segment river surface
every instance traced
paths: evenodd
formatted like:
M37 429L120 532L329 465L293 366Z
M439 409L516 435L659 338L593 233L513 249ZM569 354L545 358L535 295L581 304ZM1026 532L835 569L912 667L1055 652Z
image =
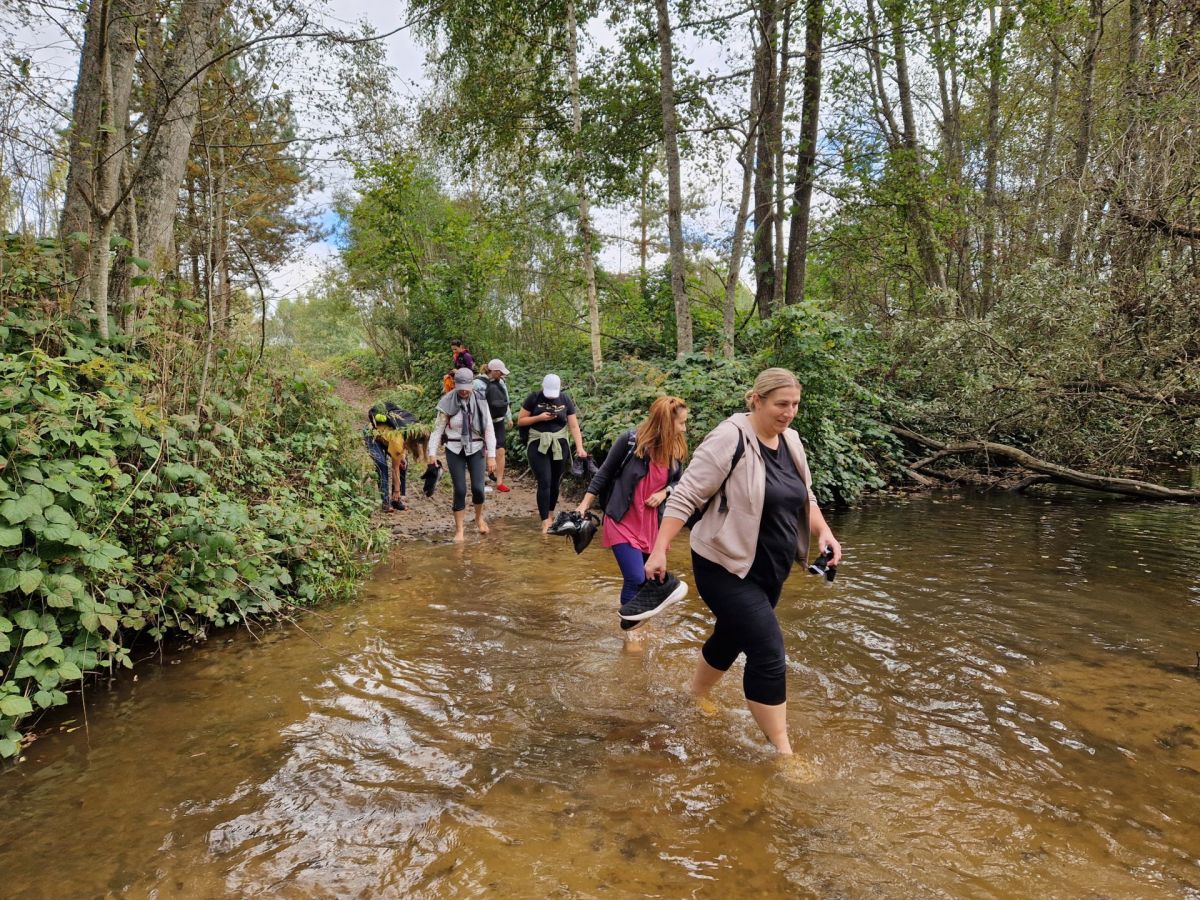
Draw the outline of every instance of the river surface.
M1193 508L1078 497L1049 500L966 495L891 501L832 517L848 556L834 584L795 571L779 606L789 654L789 721L800 764L780 766L741 703L740 663L717 688L715 710L690 702L685 689L710 619L695 594L655 622L636 650L626 648L616 624L617 569L599 539L580 557L564 539L542 539L533 521L499 521L486 541L404 545L380 565L357 603L322 610L257 638L234 632L138 669L138 677L88 697L86 730L78 707L27 750L25 763L0 774L0 897L756 897L1200 897L1200 514ZM672 548L672 564L688 579L686 541Z

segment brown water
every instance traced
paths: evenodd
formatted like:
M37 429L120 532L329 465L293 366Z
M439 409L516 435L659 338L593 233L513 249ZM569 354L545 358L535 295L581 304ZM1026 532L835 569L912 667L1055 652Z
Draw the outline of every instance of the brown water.
M243 633L140 669L140 679L89 699L89 738L79 715L29 748L26 764L0 775L0 896L13 897L403 896L654 897L1200 897L1200 680L1194 670L1200 645L1200 517L1194 509L1077 498L1050 502L968 496L871 506L835 521L849 555L835 584L794 573L779 604L790 656L790 723L808 777L776 765L742 705L737 670L718 689L716 715L703 715L683 691L710 620L695 596L655 624L640 653L626 653L615 623L616 567L598 542L579 558L564 540L542 541L533 522L500 522L485 543L404 546L379 569L357 604L328 610L255 641ZM686 547L675 547L675 566L686 567Z

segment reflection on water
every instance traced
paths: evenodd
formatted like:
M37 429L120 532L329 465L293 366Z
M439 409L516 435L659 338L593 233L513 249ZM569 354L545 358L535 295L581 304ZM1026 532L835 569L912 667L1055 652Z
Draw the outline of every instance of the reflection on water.
M87 702L90 742L77 721L32 745L26 764L0 776L7 827L0 834L0 894L21 897L103 896L551 896L1200 896L1200 676L1200 525L1192 509L1079 499L1049 502L967 496L869 506L834 522L850 553L835 584L796 574L779 606L789 649L789 719L802 770L780 768L742 705L737 670L718 687L716 709L698 710L684 691L709 619L695 596L651 626L641 653L624 653L616 616L617 570L599 544L577 558L566 541L541 539L533 522L498 522L491 537L465 546L407 545L378 570L359 604L322 611L260 641L225 637Z

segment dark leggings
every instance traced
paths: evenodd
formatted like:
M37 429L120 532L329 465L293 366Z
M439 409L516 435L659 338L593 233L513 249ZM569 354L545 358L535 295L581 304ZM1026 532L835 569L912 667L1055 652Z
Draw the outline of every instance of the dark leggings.
M621 543L611 547L623 577L623 584L620 596L620 602L623 606L634 597L645 580L644 564L649 555L644 553L629 543Z
M560 484L567 465L569 448L565 440L560 440L563 458L556 460L552 458L553 447L549 455L537 449L536 440L528 444L528 459L537 483L537 501L540 518L544 520L550 517L556 507L559 495Z
M739 578L721 566L692 552L693 570L698 593L717 619L714 630L702 648L703 659L713 668L723 672L729 669L740 653L745 653L746 659L743 681L744 696L748 700L768 705L777 705L786 702L786 659L782 631L775 613L782 585L764 585L750 579Z
M456 512L464 510L466 506L466 478L468 466L470 471L472 503L477 506L485 503L485 472L486 466L483 449L479 450L469 456L446 449L446 456L453 487L453 501L452 510Z

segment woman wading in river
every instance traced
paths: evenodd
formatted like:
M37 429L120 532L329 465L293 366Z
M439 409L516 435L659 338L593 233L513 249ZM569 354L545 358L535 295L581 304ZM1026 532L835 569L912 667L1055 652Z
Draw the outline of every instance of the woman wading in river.
M452 509L455 523L455 543L464 541L467 476L469 470L476 525L480 533L488 534L489 528L484 517L485 487L485 470L492 473L495 468L496 442L491 416L484 397L474 389L474 373L464 366L453 374L453 388L445 393L438 402L436 423L430 438L427 452L429 466L437 465L436 455L444 437L447 462L453 485Z
M740 654L745 653L744 696L757 723L779 754L792 754L786 723L786 654L775 607L795 559L806 560L811 536L821 548L831 549L833 566L840 562L841 548L824 519L811 490L811 478L800 436L791 428L803 391L792 372L774 367L761 372L745 398L750 412L731 416L707 435L666 503L661 529L643 571L648 580L666 577L666 548L695 511L704 510L690 537L694 578L699 594L716 618L714 629L703 647L691 684L692 694L702 698L711 690Z
M518 427L524 430L520 439L526 443L530 467L536 479L538 514L542 521L542 533L546 534L551 524L551 516L557 504L562 477L570 460L569 439L574 441L577 456L583 459L587 456L577 418L575 405L569 395L562 391L560 377L556 374L546 374L541 390L530 394L523 403L517 421Z
M603 499L603 541L612 551L624 579L620 599L623 614L645 581L644 564L658 536L664 503L681 476L688 453L686 439L687 406L680 397L658 397L651 405L648 416L640 425L621 434L613 444L604 463L593 477L576 511L585 514L598 497ZM629 632L641 625L641 620L621 618L622 629ZM673 591L680 599L686 594L686 585Z

